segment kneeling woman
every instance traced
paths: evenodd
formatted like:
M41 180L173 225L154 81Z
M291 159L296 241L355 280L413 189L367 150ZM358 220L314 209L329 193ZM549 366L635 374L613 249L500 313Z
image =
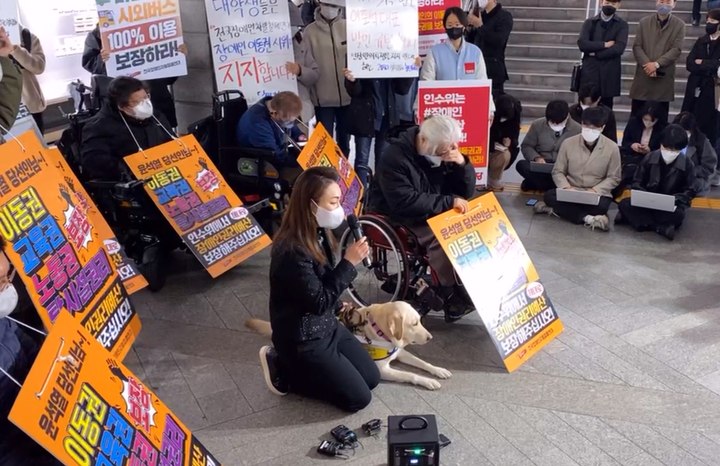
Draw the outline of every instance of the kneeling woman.
M270 270L270 313L274 348L267 347L261 348L260 357L268 387L274 394L283 395L289 391L305 396L327 401L346 411L354 412L364 408L371 402L371 391L380 381L379 370L367 352L350 332L338 323L336 315L343 307L340 297L356 276L356 267L370 251L364 238L349 247L340 261L334 266L333 254L336 244L330 231L340 226L344 219L338 173L334 169L326 167L313 167L303 172L296 181L288 209L274 241Z
M685 131L680 125L671 124L664 129L660 150L654 151L647 155L642 161L635 174L632 189L654 193L674 196L676 208L674 212L669 212L632 206L630 198L623 199L619 204L619 212L614 220L616 224L627 223L638 231L654 231L670 240L674 240L676 231L682 224L685 216L685 210L690 208L691 200L695 197L697 185L694 163L685 155L684 150L688 144L688 137Z

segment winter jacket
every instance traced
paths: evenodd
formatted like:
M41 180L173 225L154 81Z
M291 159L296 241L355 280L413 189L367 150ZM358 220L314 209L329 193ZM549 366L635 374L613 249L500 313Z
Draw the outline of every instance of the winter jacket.
M490 129L490 139L489 152L493 152L496 143L503 145L503 139L508 138L512 141L509 149L511 156L508 166L512 166L519 153L519 139L522 115L522 106L519 100L513 98L514 114L513 118L502 122L501 116L496 114Z
M546 118L541 118L534 121L531 125L522 143L521 148L524 158L531 162L538 158L542 158L548 163L554 163L557 157L558 152L562 144L567 138L580 134L582 129L581 125L570 118L568 120L565 128L562 133L558 134L549 126Z
M10 56L20 65L23 79L23 84L22 99L31 114L35 114L43 112L46 107L46 102L40 85L36 76L44 73L46 64L45 55L40 41L37 36L28 31L30 38L30 51L26 50L22 45L15 45L13 50Z
M594 17L586 20L583 25L578 41L578 47L583 54L582 63L581 86L588 84L596 84L601 88L601 97L615 97L621 95L621 79L622 69L621 58L625 51L627 44L629 27L627 22L616 14L608 21L603 21L600 13ZM614 41L614 46L606 48L604 43Z
M338 107L350 105L350 98L343 84L344 78L344 70L346 66L347 45L346 30L346 21L339 16L330 22L322 16L319 8L315 12L315 22L306 27L303 40L307 40L310 46L310 50L318 66L319 78L315 85L310 88L310 96L314 105L321 107Z
M420 127L412 127L389 141L389 145L378 162L376 175L373 180L369 197L370 210L390 217L393 222L410 226L424 223L429 218L453 208L454 198L470 199L475 193L475 172L467 157L463 166L453 163L444 163L435 168L416 150L416 141Z
M637 29L633 47L633 51L637 65L635 74L630 92L631 99L646 101L672 102L675 97L675 85L676 63L681 54L685 33L685 24L678 16L671 14L663 27L660 22L657 14L653 13L641 20ZM649 77L642 67L649 62L656 62L660 65L658 77Z
M718 158L714 148L707 137L703 133L696 130L691 137L685 153L686 157L692 161L695 168L696 177L701 180L706 181L713 175L716 167Z
M617 144L617 124L615 115L613 110L601 104L598 105L605 110L607 117L605 128L602 134ZM582 116L583 110L580 104L575 104L570 106L569 113L571 118L582 125Z
M166 118L169 123L169 128L174 128L178 126L177 117L174 100L168 88L176 82L176 77L170 78L163 78L146 81L149 87L150 98L155 109L161 112ZM82 59L82 65L85 70L94 75L107 75L107 70L100 53L102 48L101 37L98 26L87 35Z
M298 94L302 101L303 105L302 120L307 123L311 120L314 115L314 106L310 97L310 89L313 88L319 79L319 69L311 50L309 43L303 36L303 32L298 32L293 39L294 58L296 63L300 65L301 69L301 74L297 77L298 83Z
M320 339L332 335L338 324L335 315L342 307L340 297L356 277L357 273L355 267L345 259L341 259L335 266L327 231L319 230L317 239L328 261L322 264L308 252L295 245L282 241L276 242L273 247L270 268L270 288L269 307L271 324L273 332L272 339L275 347L280 352L291 350L302 342Z
M718 70L720 66L720 40L711 41L707 34L697 39L687 58L686 65L687 69L690 73L687 82L685 95L682 107L682 111L688 111L694 114L698 123L698 127L709 139L713 146L720 135L718 131L718 97L716 93L716 84ZM702 64L697 64L695 60L702 60Z
M356 79L353 83L345 78L344 85L352 100L350 105L348 119L348 131L351 135L369 137L374 137L379 125L382 121L383 116L387 111L389 128L399 125L401 119L396 103L395 95L407 95L414 83L415 78L388 78L384 79ZM381 95L376 95L378 90Z
M632 189L655 193L676 196L676 205L685 208L689 208L695 195L695 189L696 177L694 165L684 154L680 154L676 160L668 166L662 158L661 151L657 150L647 155L640 164L633 180Z
M243 114L238 123L237 132L238 144L243 147L269 150L273 152L273 157L283 163L288 157L287 143L286 139L287 133L272 119L267 104L273 98L269 95L253 105ZM296 141L301 133L295 124L290 132L290 136Z
M645 127L641 118L631 117L624 131L621 148L622 165L639 164L645 156L645 154L632 150L631 146L636 143L640 143L642 138L642 134ZM654 126L651 134L650 141L648 145L651 151L659 150L664 130L667 125L665 121L658 121Z
M507 10L503 9L502 5L499 4L488 13L484 9L481 13L481 17L483 22L483 26L479 28L472 28L467 35L467 40L479 47L483 55L487 70L487 76L495 83L503 83L509 79L505 62L505 53L508 41L513 28L514 23L512 14Z
M573 187L587 189L592 189L602 196L610 196L612 190L621 182L621 160L618 145L601 135L591 151L580 134L567 139L562 145L552 171L552 176L557 188L561 189Z
M81 164L85 173L92 178L101 180L114 181L121 179L122 174L127 170L123 157L139 152L138 143L141 149L148 149L168 142L173 139L165 130L172 131L166 118L160 113L156 111L155 116L165 128L158 125L154 118L141 121L124 114L121 116L120 112L109 104L105 104L98 114L86 123L82 131L81 156ZM123 121L123 116L132 133L131 134Z
M0 57L0 126L5 129L0 129L0 136L13 126L17 116L22 96L23 83L21 73L9 58L5 57Z

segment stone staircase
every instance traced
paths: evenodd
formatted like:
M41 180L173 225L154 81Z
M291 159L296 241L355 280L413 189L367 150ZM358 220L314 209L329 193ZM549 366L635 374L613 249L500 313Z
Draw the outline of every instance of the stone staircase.
M520 99L523 105L523 117L532 119L543 116L547 102L554 99L564 99L570 102L576 102L577 96L569 91L570 77L573 66L581 58L576 42L586 14L587 0L505 0L503 7L512 12L515 20L513 32L508 45L506 62L510 79L505 87L506 92ZM628 95L636 67L631 48L640 18L655 12L655 0L623 0L620 15L630 23L630 35L626 52L623 56L622 96L615 98L615 111L619 121L628 121L631 101ZM685 67L685 60L696 39L704 33L704 23L699 27L691 27L692 0L678 0L674 13L687 23L686 36L682 54L678 62L675 91L676 99L671 106L671 115L678 112L682 104L688 72ZM594 10L595 0L591 0L591 15Z

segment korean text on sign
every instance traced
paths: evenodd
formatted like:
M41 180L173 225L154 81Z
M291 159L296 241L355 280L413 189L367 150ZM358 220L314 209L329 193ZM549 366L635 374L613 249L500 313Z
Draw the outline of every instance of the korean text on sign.
M220 462L205 448L155 394L121 363L114 359L68 314L62 314L43 345L10 413L10 420L64 464L84 466L220 466Z
M469 202L469 212L463 215L454 211L446 212L427 221L469 293L495 345L507 368L511 371L517 368L562 331L563 327L531 261L521 242L494 195L488 194Z
M150 178L145 188L160 210L196 257L214 278L218 276L261 250L270 244L270 239L227 184L193 136L186 136L177 141L173 141L125 158L133 173L139 178Z
M285 63L295 61L287 0L205 0L216 82L218 90L240 90L251 104L267 96L282 91L298 92L296 76L287 72Z
M489 117L491 97L491 81L472 80L450 82L446 81L420 81L418 99L419 112L418 116L421 122L426 118L436 115L443 115L452 117L458 121L462 130L462 138L460 144L460 151L467 156L475 169L476 177L476 186L483 186L487 184L487 176L489 133Z
M417 6L416 0L347 0L347 44L348 67L357 78L416 77L419 69L415 64L415 59L418 55Z
M140 323L104 242L115 240L111 230L89 199L70 169L58 160L55 151L43 149L33 132L26 132L13 141L0 145L0 232L9 244L5 252L16 267L45 325L50 328L58 317L66 313L81 321L90 334L116 357L124 357L140 328ZM109 299L108 294L114 289L122 290Z
M110 51L110 59L105 63L109 76L130 75L142 80L183 76L187 74L186 56L180 52L180 46L184 44L178 0L138 0L128 1L118 0L113 2L98 2L99 26L104 50Z

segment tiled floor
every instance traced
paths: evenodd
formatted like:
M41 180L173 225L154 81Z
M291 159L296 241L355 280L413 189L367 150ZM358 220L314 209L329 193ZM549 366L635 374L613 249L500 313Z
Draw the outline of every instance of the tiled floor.
M684 228L672 244L652 233L636 234L623 227L608 233L593 232L547 216L534 216L525 204L528 196L507 194L498 196L531 255L567 330L514 374L502 370L487 334L471 320L449 325L436 318L427 323L435 338L415 352L426 360L452 370L454 375L437 393L383 382L376 390L372 404L365 411L349 417L326 405L294 396L274 397L264 387L256 352L267 341L242 327L247 316L267 317L267 279L269 255L264 253L214 281L185 255L177 258L177 273L161 293L140 292L134 297L143 319L143 331L126 361L186 423L225 466L337 464L317 456L314 449L334 425L343 424L359 431L363 422L392 414L431 413L438 415L441 429L454 443L441 453L443 465L493 466L659 466L717 466L720 462L720 286L719 213L708 209L691 209ZM347 464L373 466L385 464L385 440L362 439L364 445Z

